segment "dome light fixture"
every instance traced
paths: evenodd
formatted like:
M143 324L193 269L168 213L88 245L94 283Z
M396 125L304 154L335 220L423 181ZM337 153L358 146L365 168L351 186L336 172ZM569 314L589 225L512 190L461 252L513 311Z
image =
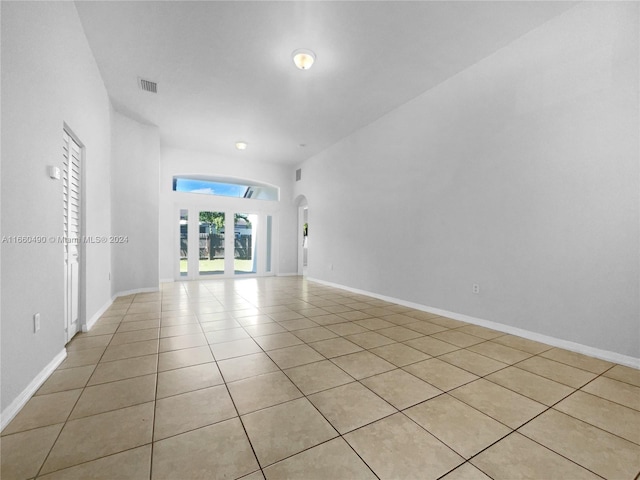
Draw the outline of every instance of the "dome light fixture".
M248 145L246 142L242 141L237 141L235 144L236 149L241 151L246 149Z
M296 49L292 54L293 61L297 68L301 70L306 70L310 69L314 62L316 58L315 54L313 51L306 49Z

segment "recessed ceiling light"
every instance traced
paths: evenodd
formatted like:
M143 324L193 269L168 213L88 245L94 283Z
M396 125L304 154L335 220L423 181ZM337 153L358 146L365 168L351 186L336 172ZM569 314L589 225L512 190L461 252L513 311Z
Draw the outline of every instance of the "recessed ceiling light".
M246 142L242 141L239 141L235 143L235 145L236 149L240 150L244 150L246 149L248 145Z
M296 49L292 54L293 61L297 68L303 70L308 70L313 64L316 58L315 53L310 50L306 49Z

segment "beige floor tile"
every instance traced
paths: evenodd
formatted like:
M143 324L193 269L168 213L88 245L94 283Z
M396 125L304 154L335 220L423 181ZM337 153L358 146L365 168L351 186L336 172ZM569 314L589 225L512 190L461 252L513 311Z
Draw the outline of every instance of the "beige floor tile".
M181 325L194 324L198 324L198 317L193 314L187 315L175 314L175 311L167 315L163 314L163 317L160 325L163 327L177 326Z
M625 366L617 365L603 374L606 377L611 378L640 387L640 370Z
M68 352L73 351L77 351L90 349L94 348L105 347L109 344L113 336L114 335L100 335L80 337L76 336L66 347Z
M231 382L254 376L276 371L278 370L277 365L264 353L258 353L235 358L219 361L218 365L226 382Z
M636 410L640 410L640 388L630 384L602 376L597 378L582 388L583 391L595 395Z
M244 328L230 328L232 329L218 330L204 333L209 344L215 344L222 343L239 340L247 339L251 338L249 334Z
M404 344L428 354L432 356L439 356L459 349L460 347L451 344L429 336L425 336L403 342Z
M443 391L447 391L473 381L477 379L477 376L459 368L437 359L433 358L403 367L404 370L427 382Z
M397 369L392 371L387 372L364 379L360 382L396 408L402 410L416 404L443 393L440 390L401 369Z
M536 356L519 363L515 366L519 368L574 388L579 388L597 376L595 374L551 360L542 357Z
M348 312L354 310L349 307L344 305L334 305L332 306L328 306L324 307L324 311L325 309L326 311L334 314Z
M486 341L486 342L469 347L468 349L476 353L489 357L507 364L514 364L532 356L529 353L499 344L492 341Z
M235 418L160 441L154 444L152 476L152 480L198 479L207 480L212 478L212 471L217 478L238 478L246 474L256 471L259 467L241 423L239 419Z
M107 322L99 321L87 332L81 332L74 338L88 338L93 336L110 335L114 334L118 328L120 322Z
M153 312L160 312L161 308L160 303L156 302L151 302L147 303L132 303L128 309L126 313L132 313Z
M550 406L556 403L573 392L573 388L567 386L518 368L516 367L510 367L491 374L486 377L486 379L534 400L548 406Z
M616 436L569 416L554 410L549 410L520 429L521 433L567 458L608 479L634 478L640 467L640 446Z
M267 315L273 320L279 322L287 321L296 319L300 319L304 318L303 315L291 310L287 311L274 312Z
M512 428L517 428L546 409L546 406L503 387L483 379L481 379L448 392L453 396Z
M32 397L6 427L2 432L2 436L18 432L65 422L79 397L82 392L82 389L76 389Z
M414 363L430 358L430 356L420 351L406 345L399 343L397 343L371 349L370 352L375 354L395 365L399 367L405 366Z
M96 366L90 365L88 366L55 370L37 391L35 395L40 395L82 388L86 385Z
M343 434L397 412L395 408L358 382L354 382L309 396L308 398L339 432Z
M156 400L156 408L154 430L154 441L158 440L191 430L232 418L236 416L236 411L225 386L221 385Z
M143 356L101 363L97 365L88 383L89 386L131 378L156 373L158 360L158 355Z
M366 313L373 317L379 317L387 315L393 315L398 313L384 305L379 303L375 300L369 300L368 303L375 305L379 305L381 306L376 306L360 310L364 313Z
M150 340L126 344L116 345L112 345L107 348L102 357L101 362L105 362L154 354L158 354L158 340Z
M469 458L510 433L512 430L486 415L447 394L445 394L420 404L405 411L405 414L463 457Z
M369 349L381 346L390 344L395 343L395 341L385 336L373 331L369 331L361 333L344 337L350 341L356 344L365 349Z
M603 373L614 365L613 363L602 360L566 350L557 348L553 348L540 354L540 356L554 360L584 370L594 373L599 374Z
M42 469L42 473L48 473L146 444L151 442L153 417L153 402L142 404L67 422L53 448Z
M199 318L201 327L204 332L210 332L229 329L237 328L241 328L241 325L231 317L222 319L213 320L203 319L201 315Z
M143 376L87 387L82 393L69 418L76 419L151 401L155 400L156 382L156 374Z
M471 463L495 479L531 480L542 479L567 479L578 480L585 479L594 480L599 478L594 474L552 451L515 432L472 459Z
M354 322L356 324L360 326L364 327L369 330L378 330L380 329L393 327L396 325L380 318L369 318L371 319L358 320Z
M245 476L239 478L238 480L265 480L265 478L261 470L257 470L257 471Z
M58 370L90 365L96 365L100 360L106 349L102 347L84 350L68 352L66 358L58 368Z
M457 328L469 325L468 323L442 316L437 316L429 319L429 322L449 328Z
M297 479L316 480L336 479L363 480L368 479L373 480L377 478L366 465L354 452L342 438L336 438L267 467L264 471L267 480Z
M268 353L271 359L282 369L291 368L297 366L316 362L324 359L320 354L309 346L303 344L270 351Z
M288 347L295 345L299 345L303 343L298 337L289 332L283 332L285 333L280 333L263 336L254 337L254 341L260 345L265 351Z
M333 358L332 361L354 378L361 379L387 371L395 369L394 365L379 357L369 352L364 351Z
M312 318L318 316L329 314L330 312L321 308L315 307L310 308L298 309L293 310L308 318Z
M158 354L158 371L164 371L204 363L208 363L214 361L214 358L208 345L207 346L185 349L162 353Z
M370 330L353 322L343 322L345 323L340 323L328 325L326 328L335 333L341 336L353 335L360 333L369 332Z
M241 415L299 398L303 396L297 387L289 379L283 372L277 371L229 383L227 385L239 414Z
M640 412L635 410L587 393L578 391L573 394L561 402L557 404L554 408L576 418L640 445Z
M501 336L506 335L504 333L499 331L476 325L469 325L456 329L456 331L461 332L485 339L486 340L491 340Z
M457 329L454 330L449 330L437 333L431 335L432 337L452 344L463 348L480 343L484 342L486 339L465 333Z
M508 366L506 364L465 349L461 349L438 357L439 359L480 376L484 376Z
M442 476L442 480L491 480L491 478L486 475L473 465L469 463L465 463L443 477Z
M159 338L159 328L150 328L152 329L147 329L128 331L116 333L113 337L110 345L118 345L131 343L148 340L154 340Z
M364 350L357 345L343 338L334 338L312 343L309 345L321 354L328 358L344 355Z
M434 437L405 416L401 414L396 414L345 435L345 439L368 465L380 479L414 479L425 480L438 478L463 462L463 458L456 454Z
M169 337L160 338L159 352L164 352L207 345L207 339L203 333L196 333L198 334L193 334Z
M314 327L314 328L299 330L293 332L296 336L306 343L310 343L337 337L338 335L330 330L324 327Z
M177 325L168 326L162 325L160 329L160 337L164 338L167 337L189 335L202 333L202 329L199 323L191 323L187 324Z
M264 467L333 438L338 435L335 430L306 398L296 400L248 414L242 417L247 432L260 463Z
M216 361L218 361L256 353L260 353L263 351L258 344L256 344L254 340L249 338L250 339L243 339L211 345L211 349L215 357Z
M149 477L151 462L151 445L147 445L139 447L61 470L44 476L38 477L45 480L86 480L90 479L95 480L136 480Z
M314 322L319 325L326 326L334 324L346 322L344 318L339 316L336 314L330 314L328 315L324 315L313 318Z
M538 354L552 348L551 346L524 338L512 335L506 335L493 339L494 342L512 348L533 354Z
M354 311L350 311L336 314L345 320L349 321L353 321L360 320L373 317L371 315L361 311L355 310Z
M46 458L63 426L63 423L58 424L4 436L0 441L1 445L0 454L0 478L9 479L22 479L35 477Z
M393 327L377 330L377 333L381 334L398 342L401 342L423 336L424 335L420 333L409 329L402 326L393 326Z
M353 378L328 360L324 360L317 362L292 368L285 370L286 374L306 396L308 395L354 381Z
M405 312L405 315L419 320L428 320L432 318L440 316L434 313L433 313L417 310L411 310L407 312Z
M431 335L440 332L447 331L449 328L434 324L427 321L417 321L416 322L414 318L411 323L407 323L403 325L406 328L421 334L426 335Z
M126 316L125 318L118 328L117 333L122 333L135 331L140 330L156 329L160 327L160 319L137 320L135 321L126 321Z
M248 334L254 337L258 336L269 335L273 334L286 332L287 330L275 322L256 325L246 326L244 328Z
M162 398L218 385L224 383L218 367L215 363L206 363L158 373L157 398Z
M127 314L123 316L122 321L124 323L152 320L160 320L161 316L160 312L147 312L145 313ZM159 322L158 324L155 326L159 326Z

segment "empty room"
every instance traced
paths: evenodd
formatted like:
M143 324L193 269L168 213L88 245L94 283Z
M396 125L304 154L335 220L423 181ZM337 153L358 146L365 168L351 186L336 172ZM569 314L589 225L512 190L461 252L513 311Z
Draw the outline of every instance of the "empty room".
M488 1L0 1L1 43L0 469L2 480L63 479L221 479L276 480L434 479L637 480L640 473L640 4L636 2Z

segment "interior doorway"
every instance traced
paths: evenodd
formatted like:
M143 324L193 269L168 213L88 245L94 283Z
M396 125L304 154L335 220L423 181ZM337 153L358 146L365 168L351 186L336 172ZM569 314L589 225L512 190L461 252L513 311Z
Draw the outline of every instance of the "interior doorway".
M308 203L305 197L301 196L298 201L298 229L297 238L298 252L297 271L298 275L306 276L309 259L309 216Z
M69 132L63 129L63 170L62 174L63 186L63 209L64 215L63 219L64 247L64 310L66 341L70 341L80 328L79 316L80 308L80 285L81 237L81 168L82 146Z

